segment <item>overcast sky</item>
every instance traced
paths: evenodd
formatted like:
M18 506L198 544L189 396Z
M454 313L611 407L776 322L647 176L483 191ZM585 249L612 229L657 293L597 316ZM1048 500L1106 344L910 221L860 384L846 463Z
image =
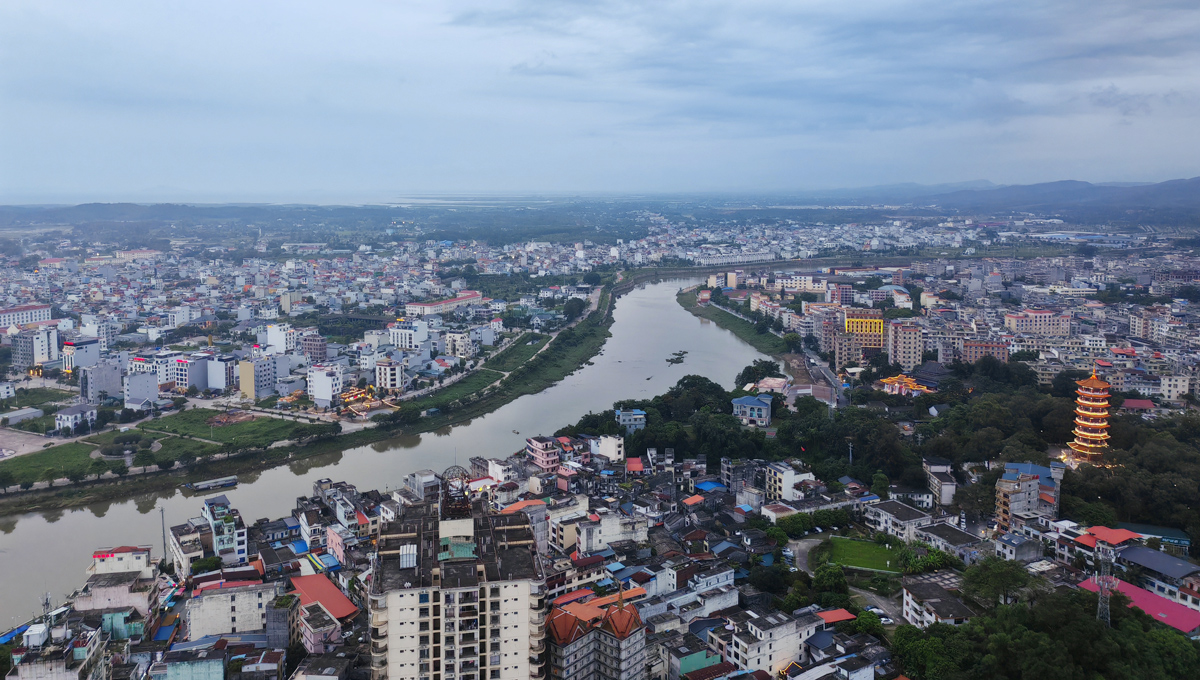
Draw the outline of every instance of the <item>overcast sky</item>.
M718 2L567 0L289 2L60 2L5 0L0 5L0 202L164 200L385 201L420 193L761 191L988 179L1002 184L1071 179L1094 181L1152 181L1200 175L1200 2L1019 0L910 2L722 0Z

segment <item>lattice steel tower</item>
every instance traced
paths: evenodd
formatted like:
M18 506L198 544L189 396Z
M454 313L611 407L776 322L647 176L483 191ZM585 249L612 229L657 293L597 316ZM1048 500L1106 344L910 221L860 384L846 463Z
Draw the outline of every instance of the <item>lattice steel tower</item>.
M1117 579L1112 574L1112 565L1114 557L1114 551L1112 546L1105 542L1097 540L1095 551L1096 571L1095 580L1099 597L1097 613L1097 618L1107 626L1111 626L1110 613L1110 593L1117 588Z

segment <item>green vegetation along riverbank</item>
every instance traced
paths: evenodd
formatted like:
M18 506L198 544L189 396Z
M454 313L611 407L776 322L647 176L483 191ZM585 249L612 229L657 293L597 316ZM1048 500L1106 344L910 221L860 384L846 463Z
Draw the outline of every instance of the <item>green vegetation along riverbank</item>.
M543 391L580 368L600 351L611 333L613 296L606 289L600 297L598 308L573 327L559 332L544 350L506 374L487 370L409 404L372 428L337 435L309 428L327 427L265 417L223 428L241 428L223 435L206 422L215 412L197 409L145 422L144 433L161 441L160 457L185 461L186 467L135 475L88 480L77 474L78 481L53 488L13 492L0 496L0 514L57 509L124 500L146 494L169 492L187 481L198 481L218 476L248 473L326 456L396 437L434 431L485 415L522 396ZM55 465L62 469L65 460L81 471L93 463L89 452L112 443L112 433L102 433L91 444L59 446L0 462L0 471L11 469L15 482L46 479ZM272 442L310 436L306 443L267 448ZM274 439L265 440L258 429L269 430ZM420 412L436 408L435 414L420 418ZM225 452L229 457L216 459L210 454Z
M697 303L695 289L681 291L677 296L677 302L695 316L712 321L722 328L729 330L759 351L779 360L789 350L783 339L769 332L759 333L754 324L724 310L714 305L701 305Z

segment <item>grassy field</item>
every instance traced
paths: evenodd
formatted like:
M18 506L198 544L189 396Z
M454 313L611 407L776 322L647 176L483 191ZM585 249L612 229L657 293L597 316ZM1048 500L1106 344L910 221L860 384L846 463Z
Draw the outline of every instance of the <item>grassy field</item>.
M521 366L526 362L549 341L549 336L527 333L521 336L509 347L486 363L488 368L504 372L509 372Z
M476 393L502 377L502 374L492 370L480 369L455 383L428 396L418 399L414 403L422 409L435 408L442 408L451 402Z
M898 571L896 567L889 566L888 562L896 559L895 553L884 546L872 542L860 541L837 537L832 537L831 542L830 562L841 564L847 566L889 571Z
M50 388L36 387L38 388L19 388L16 397L8 401L17 408L22 408L31 406L35 407L43 404L65 400L74 397L75 393L69 391Z
M53 469L56 477L64 477L71 472L86 473L92 462L89 454L97 447L93 444L74 442L56 446L36 452L0 461L0 471L12 474L12 484L42 481L47 470Z
M259 415L254 420L230 425L210 427L206 421L221 412L209 409L190 409L182 412L144 422L137 426L145 430L166 432L226 443L232 442L245 447L264 447L281 440L294 439L314 433L317 426Z
M164 458L168 457L172 460L177 460L187 454L197 458L214 454L220 451L219 446L191 439L182 439L178 437L168 437L160 440L163 448L153 454L158 458Z
M754 325L713 305L701 306L696 303L695 291L681 293L676 297L679 304L696 316L711 320L719 326L730 331L762 353L777 357L787 352L787 346L781 338L770 333L758 334Z

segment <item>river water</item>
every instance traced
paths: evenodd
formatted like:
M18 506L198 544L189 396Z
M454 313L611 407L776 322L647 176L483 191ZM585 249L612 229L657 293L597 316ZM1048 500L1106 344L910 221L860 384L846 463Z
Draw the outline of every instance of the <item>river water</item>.
M616 400L649 397L664 392L686 374L701 374L730 389L741 368L764 356L730 332L689 314L674 301L677 290L696 281L672 280L638 287L615 303L612 336L592 363L541 393L524 396L483 417L433 433L403 436L340 453L303 460L291 465L239 476L242 483L226 494L248 523L264 517L277 518L290 512L298 496L310 495L313 481L326 477L353 483L361 489L397 488L408 473L421 468L444 469L456 462L465 466L472 456L504 457L522 448L526 437L551 433L587 413L609 409ZM85 581L84 571L93 548L132 544L151 544L157 557L162 549L161 507L168 527L200 515L200 499L174 490L124 501L58 511L0 517L0 630L21 622L40 609L40 595L48 591L56 605ZM689 352L681 365L670 365L665 360L681 349Z

